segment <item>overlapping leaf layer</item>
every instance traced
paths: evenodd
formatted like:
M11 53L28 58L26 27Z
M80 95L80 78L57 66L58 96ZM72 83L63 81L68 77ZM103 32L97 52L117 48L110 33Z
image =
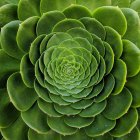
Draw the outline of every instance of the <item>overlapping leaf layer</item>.
M140 140L140 135L139 115L140 109L140 86L140 20L139 16L140 6L140 0L89 0L85 1L81 0L28 0L12 1L8 0L4 3L10 3L0 7L0 21L1 31L0 42L1 42L0 57L0 129L2 140L133 140Z

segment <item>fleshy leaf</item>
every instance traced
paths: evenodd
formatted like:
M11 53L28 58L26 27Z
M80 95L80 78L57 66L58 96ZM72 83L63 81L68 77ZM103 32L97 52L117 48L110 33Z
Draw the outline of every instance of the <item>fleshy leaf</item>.
M9 127L1 129L2 135L5 136L3 137L7 139L20 140L18 139L23 140L27 140L28 138L27 137L28 129L29 129L20 116L19 117L19 118L12 123Z
M79 115L82 117L94 117L101 113L101 111L102 113L105 108L107 103L105 99L105 101L98 103L94 103L89 107L82 111Z
M82 18L83 17L92 17L91 13L90 12L86 7L78 5L71 5L70 7L66 8L63 12L67 18L78 19Z
M78 27L85 28L83 24L79 21L75 19L65 19L67 20L63 20L57 23L54 27L52 31L55 32L65 32L70 29L76 27Z
M75 4L75 0L52 0L54 1L46 0L41 0L40 7L40 9L41 13L45 13L49 11L52 11L57 10L62 11L67 7L72 4Z
M19 71L19 65L20 61L8 55L7 56L7 52L6 54L3 50L0 50L0 88L1 88L5 87L8 77L14 72Z
M31 17L29 18L20 24L17 34L17 42L20 49L26 52L28 52L30 48L30 46L32 42L36 37L36 32L35 28L36 30L36 25L38 21L39 18L37 17Z
M45 36L46 35L41 35L37 37L31 44L29 52L29 58L32 64L35 65L36 61L39 59L40 55L40 47L41 43L43 40Z
M13 21L11 22L10 22L4 26L1 30L1 45L3 50L9 55L15 58L20 59L22 58L20 57L22 57L24 53L20 50L17 44L16 39L17 32L19 27L20 21Z
M132 77L136 75L140 70L140 49L138 48L137 47L137 46L128 40L123 40L123 53L121 59L126 63L127 69L127 75L128 77Z
M61 117L62 115L56 111L53 104L51 103L46 102L40 99L38 101L38 105L41 110L48 115L52 117Z
M126 81L127 71L126 64L121 60L119 59L115 61L114 66L111 72L113 75L115 79L115 86L113 90L113 93L111 94L115 95L118 94L122 91Z
M132 106L135 107L140 107L140 95L139 97L140 89L139 85L140 81L140 71L136 76L128 78L127 81L126 86L130 91L132 95L133 99L132 102Z
M55 110L61 114L66 115L74 115L79 114L81 110L75 109L68 105L69 106L61 106L57 104L54 104L54 108L57 109Z
M7 127L13 123L18 117L19 116L19 112L18 112L10 101L8 94L6 89L0 89L0 97L1 95L0 102L0 117L1 115L0 120L0 127L3 128Z
M11 21L19 19L17 17L17 6L13 4L8 4L6 5L5 5L1 7L0 8L0 28L4 27L3 26Z
M51 32L52 30L55 24L56 24L60 21L65 19L65 15L61 12L57 11L49 11L51 12L44 13L39 20L37 24L37 30L36 28L37 34L37 35L46 34L52 33Z
M140 139L140 135L139 130L136 126L130 133L122 137L117 138L114 140L130 140L134 139L135 140L139 140Z
M75 134L66 136L61 135L61 140L92 140L92 138L87 136L85 133L84 129L79 129Z
M28 136L29 140L61 140L60 137L60 135L51 130L49 131L45 134L40 134L35 131L31 129L29 129Z
M120 9L119 7L107 6L102 6L104 7L100 7L96 9L93 13L93 17L95 18L105 26L107 26L111 27L116 30L119 34L123 36L125 34L127 27L127 23L126 19L124 15Z
M123 8L121 9L126 18L127 22L127 30L124 36L123 37L123 38L128 40L132 42L137 46L140 48L140 32L139 27L140 29L139 19L140 21L138 13L132 9L130 8Z
M40 0L20 0L18 6L18 18L22 21L23 21L30 17L35 16L40 16Z
M106 32L105 31L104 27L99 21L94 18L86 17L81 18L80 20L84 25L87 31L98 36L99 37L103 40L105 39Z
M91 137L94 137L102 135L114 128L114 127L116 123L116 121L106 119L103 115L98 115L95 119L93 123L89 126L85 128L86 134Z
M63 117L53 118L55 117L48 117L47 121L50 128L56 132L63 135L71 135L75 133L76 133L77 129L75 128L73 128L65 124L64 119Z
M38 132L39 133L43 133L41 134L46 133L51 129L48 127L47 120L47 115L42 112L39 108L36 102L30 109L26 111L21 113L21 116L25 123L32 129Z
M131 105L132 101L132 96L129 90L125 88L124 88L122 92L121 93L117 95L113 95L108 98L108 102L106 107L103 113L103 115L107 118L111 120L115 120L120 118L121 117L125 114L126 114Z
M96 8L103 6L107 6L111 5L111 0L89 0L83 1L85 0L76 0L76 3L84 6L88 8L88 10L89 8L92 13Z
M131 132L136 125L138 120L138 114L136 109L130 108L130 109L124 116L117 120L116 125L112 131L110 133L112 136L117 137L121 137Z
M106 99L111 93L113 89L115 84L115 80L112 74L109 74L109 75L105 77L104 84L104 88L103 89L97 97L95 97L95 102L100 102Z
M23 111L28 110L33 104L36 100L37 99L37 95L35 91L34 90L34 89L26 87L22 80L21 76L19 72L12 74L8 79L7 86L8 92L10 99L14 105L18 110Z
M112 5L114 6L125 7L129 7L130 5L130 0L112 0Z
M122 42L121 37L114 29L109 27L110 26L106 26L105 28L106 32L106 37L105 41L109 44L110 44L111 47L114 53L114 57L116 58L120 58L120 57L122 54L123 50L123 46Z
M71 117L66 117L64 118L64 122L71 127L78 128L79 128L79 129L90 125L94 120L94 118L85 118L78 116L69 116Z
M23 56L21 60L20 67L20 71L22 79L25 85L30 88L33 88L34 84L35 77L34 68L31 62L30 63L29 55L27 54Z

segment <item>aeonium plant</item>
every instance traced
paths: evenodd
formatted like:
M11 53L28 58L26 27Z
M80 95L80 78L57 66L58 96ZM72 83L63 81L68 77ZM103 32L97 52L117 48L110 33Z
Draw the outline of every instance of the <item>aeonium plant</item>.
M0 8L0 27L1 25L0 40L1 45L0 52L0 131L2 140L133 140L140 140L140 123L139 119L140 105L140 20L139 16L140 6L140 0L86 0L33 0L5 1Z

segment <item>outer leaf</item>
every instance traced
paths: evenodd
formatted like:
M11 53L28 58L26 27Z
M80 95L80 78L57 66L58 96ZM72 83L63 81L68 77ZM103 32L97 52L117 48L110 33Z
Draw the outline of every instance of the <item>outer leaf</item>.
M42 134L46 133L51 129L48 127L47 120L47 115L42 112L39 108L36 102L30 109L26 111L21 113L22 118L27 125L32 129L38 132L38 133L42 133Z
M21 59L21 58L23 55L24 54L19 48L16 41L16 37L20 22L21 21L14 21L10 22L4 26L1 30L1 44L4 51L9 55L15 58L20 59Z
M10 22L10 21L17 20L17 6L13 4L9 4L5 5L1 7L0 8L0 28L1 28L6 24Z
M25 111L29 109L33 104L36 100L37 99L37 95L35 91L34 90L34 89L27 88L24 84L21 77L20 72L19 74L18 72L13 74L8 78L7 87L8 93L11 100L14 105L17 109L21 111Z
M0 88L6 87L5 86L5 85L9 76L14 72L19 71L19 62L20 64L19 60L16 59L11 57L8 55L2 50L0 50Z
M29 129L28 136L29 140L61 140L60 137L60 135L51 130L49 131L45 134L40 134L35 131L31 129Z
M18 6L18 18L22 21L23 21L28 18L34 16L40 16L40 0L20 0Z
M7 139L20 140L18 139L23 140L27 140L28 127L27 126L23 121L21 117L19 117L16 121L9 126L9 127L1 129L2 135L5 136L3 137Z
M105 26L107 26L111 27L116 30L119 34L123 36L125 34L127 27L127 23L126 19L124 15L120 9L119 7L107 6L103 6L105 7L101 7L95 10L93 14L93 18L94 17L99 21Z
M118 120L117 119L116 125L112 131L110 133L111 135L117 137L121 137L131 132L136 125L138 120L138 114L136 109L130 108L130 109L127 114L126 114Z

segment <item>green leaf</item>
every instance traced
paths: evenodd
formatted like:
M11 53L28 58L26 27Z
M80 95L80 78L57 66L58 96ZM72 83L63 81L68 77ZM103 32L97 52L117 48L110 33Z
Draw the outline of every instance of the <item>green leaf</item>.
M121 59L126 63L127 69L127 77L132 77L136 75L140 70L140 49L138 48L137 47L137 46L128 40L123 40L123 53Z
M60 137L60 135L51 130L46 133L47 134L42 134L38 133L35 131L31 129L29 129L28 136L29 140L61 140Z
M99 21L94 18L86 17L81 18L80 20L84 25L87 31L95 35L96 35L103 40L105 39L106 32L105 31L104 27Z
M135 1L131 3L130 8L136 10L134 11L138 12L139 16L140 14L140 1L139 0L135 0Z
M0 102L0 117L1 115L0 120L0 127L3 128L7 127L13 123L17 118L19 116L19 112L18 112L10 101L8 94L6 89L0 89L0 97L1 95Z
M21 59L24 54L19 48L16 41L16 37L20 22L21 21L16 21L18 20L10 22L4 26L1 30L1 46L4 51L9 55L12 57L19 59Z
M138 13L130 8L123 8L121 9L126 18L127 22L127 30L124 36L123 37L123 38L128 40L132 42L137 46L140 48L140 32L139 27L140 29L139 19L140 21Z
M91 99L96 96L103 90L104 84L104 80L101 81L101 82L94 86L93 85L93 90L91 92L85 99Z
M84 129L79 129L76 133L72 135L68 135L66 136L61 135L61 140L92 140L92 138L87 136L85 133Z
M21 116L24 121L29 127L37 132L42 134L47 133L50 129L47 123L47 115L42 112L39 108L36 102L30 109L26 111L21 113Z
M126 114L130 107L132 102L132 96L130 92L127 88L124 88L122 92L121 93L117 95L113 95L109 97L107 105L104 111L103 110L103 115L107 118L111 120L115 120L120 118L121 117L125 114Z
M40 7L40 9L41 13L45 13L49 11L52 11L57 10L62 11L67 7L72 4L75 4L75 0L52 0L54 1L46 0L41 0Z
M82 18L83 17L92 17L92 16L89 10L87 10L89 9L83 6L77 5L72 5L68 7L63 11L63 12L67 18L78 19Z
M40 16L40 0L20 0L18 6L18 18L22 21L23 21L30 17L35 16Z
M64 106L62 105L66 106L64 105L69 105L71 103L67 102L61 98L62 96L55 95L50 93L49 95L52 101L57 104L60 105Z
M97 36L93 34L92 33L93 40L93 44L99 52L102 57L104 57L105 53L105 48L101 39Z
M59 113L55 110L53 103L46 102L41 99L38 100L38 105L41 110L46 114L51 117L60 117L63 115Z
M116 58L120 58L120 57L122 54L123 50L123 46L122 42L121 37L114 29L109 27L110 26L106 26L105 28L106 32L106 37L105 41L109 44L110 44L111 47L114 53L114 57Z
M3 26L11 21L19 19L17 17L17 6L13 4L7 4L1 7L0 8L0 28L4 27Z
M94 120L94 118L85 118L78 116L69 116L71 117L66 117L65 116L64 121L68 126L80 129L84 127L89 126Z
M111 47L108 43L104 42L105 52L104 61L105 59L106 69L106 75L108 75L112 69L114 64L114 55L113 51Z
M115 79L115 86L112 93L114 95L118 94L122 91L126 81L127 71L126 64L120 59L119 59L115 61L114 66L111 72L113 75Z
M30 45L32 42L36 37L36 25L38 21L39 18L37 17L31 17L29 18L20 24L17 34L17 41L19 48L25 52L28 52L30 48Z
M116 138L115 140L130 140L134 139L135 140L139 140L140 139L140 135L139 130L136 126L131 132L126 135L125 136Z
M28 138L27 137L28 129L29 129L20 116L19 115L18 119L13 122L10 126L6 128L2 128L1 130L2 134L3 135L5 139L10 139L17 140L21 139L19 140L27 140Z
M6 83L9 76L13 73L17 71L19 71L19 65L20 61L8 55L2 50L0 50L0 81L1 85L0 83L0 88L2 88L6 86Z
M113 140L113 137L108 133L104 134L105 135L95 137L94 140Z
M79 115L82 117L94 117L101 113L101 111L102 113L105 108L107 103L106 100L105 101L98 103L94 103L89 107L84 110L83 109Z
M70 29L76 27L78 27L85 28L83 24L79 21L75 19L66 19L64 20L63 20L57 23L52 30L54 32L65 32Z
M98 84L103 78L105 74L106 70L105 60L104 60L102 56L100 56L100 63L98 68L99 72L99 76L98 80L96 84Z
M86 30L79 27L75 27L75 28L70 29L66 32L69 34L74 38L80 37L83 38L87 39L92 45L93 40L91 34ZM77 45L77 47L78 47L78 46Z
M78 42L80 45L82 47L86 49L91 52L92 52L92 46L89 41L85 38L80 37L77 37L73 39ZM97 50L96 49L96 51L97 51Z
M139 97L140 89L139 85L140 81L140 71L136 76L128 78L127 81L126 86L130 91L132 95L133 99L132 102L132 106L135 107L140 107L140 95Z
M136 109L132 108L131 107L127 114L124 115L124 116L117 120L116 125L112 131L110 133L112 136L117 137L121 137L131 132L136 125L138 120L138 114Z
M100 102L104 100L109 97L109 96L111 93L113 89L115 84L115 80L112 74L107 75L104 79L104 86L103 90L99 93L99 95L95 97L95 102Z
M75 109L68 105L66 106L61 106L57 104L54 104L54 106L55 110L61 114L66 115L75 115L80 113L82 111L79 109Z
M125 7L129 7L130 5L130 0L122 0L124 1L120 0L112 0L112 5L114 6Z
M104 7L100 7L96 9L93 13L93 17L95 18L105 26L107 26L111 27L116 30L119 34L123 36L125 33L127 29L127 23L126 19L124 15L120 9L119 7L109 6L102 6Z
M37 30L36 28L37 34L37 35L46 34L52 33L51 32L52 30L55 24L56 24L62 20L66 19L65 18L65 16L62 12L56 11L49 11L51 12L44 13L39 20L37 24Z
M13 73L8 79L7 84L7 88L9 96L11 101L14 105L19 111L25 111L29 109L33 104L36 100L37 99L37 95L35 91L34 90L34 89L26 87L22 80L21 76L19 72L15 72L17 73Z
M86 99L84 99L81 100L75 103L71 104L71 107L77 109L85 109L90 106L92 106L90 105L94 102L93 101L92 99L87 100L89 99L84 100Z
M36 61L39 59L40 55L40 46L42 42L45 37L45 35L41 35L37 37L31 44L29 52L29 58L32 64L35 65Z
M69 34L61 32L58 33L53 35L50 39L47 44L47 48L46 46L47 49L54 46L58 45L62 42L69 39L73 39L72 38Z
M86 134L91 137L101 136L102 135L108 132L112 129L113 129L116 123L116 121L106 119L103 115L98 115L95 119L93 123L89 126L85 128Z
M73 128L65 124L64 119L63 117L56 117L58 118L52 117L47 117L47 121L50 128L54 131L60 134L65 135L71 135L75 133L76 133L77 129L75 128Z
M34 82L34 88L39 97L45 101L51 103L52 101L49 96L49 91L45 88L40 85L37 81L36 79Z
M84 6L88 8L88 10L89 8L92 13L96 8L104 6L110 6L111 4L111 0L85 0L87 1L81 0L76 0L76 3Z
M27 54L23 56L21 60L20 67L20 71L22 79L25 85L30 88L33 88L34 84L35 77L34 68L31 62L30 63L29 55Z
M4 0L8 3L12 3L10 4L14 3L12 4L18 4L19 0Z

